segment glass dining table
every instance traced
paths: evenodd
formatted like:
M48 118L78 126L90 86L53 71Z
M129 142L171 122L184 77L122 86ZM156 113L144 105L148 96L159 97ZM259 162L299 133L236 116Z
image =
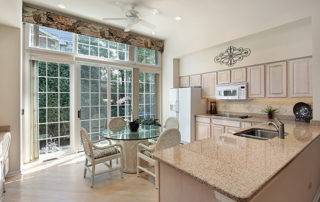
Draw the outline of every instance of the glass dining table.
M166 129L160 126L148 125L140 125L138 131L134 132L130 131L129 125L121 128L116 128L112 130L108 129L102 131L100 135L104 138L114 141L122 145L123 149L124 159L124 173L137 173L137 144L142 143L148 145L148 139L154 139L160 136L160 134Z

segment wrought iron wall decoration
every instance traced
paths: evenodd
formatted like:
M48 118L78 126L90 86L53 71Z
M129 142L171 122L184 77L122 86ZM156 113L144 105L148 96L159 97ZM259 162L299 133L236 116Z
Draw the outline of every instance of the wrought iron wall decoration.
M251 52L252 51L248 48L241 48L243 47L237 48L233 46L229 46L225 51L221 53L217 56L214 59L215 62L218 63L227 65L231 67L232 66L237 62L242 60L245 57L249 56Z

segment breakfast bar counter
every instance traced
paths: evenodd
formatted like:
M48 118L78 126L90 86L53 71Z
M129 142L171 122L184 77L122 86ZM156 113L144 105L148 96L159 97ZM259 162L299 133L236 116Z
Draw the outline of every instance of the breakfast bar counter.
M201 201L270 201L284 197L290 197L295 201L302 199L306 201L315 195L320 184L320 127L304 123L289 121L285 126L285 132L289 134L283 139L275 138L268 140L259 140L237 136L230 134L224 134L193 142L192 143L156 152L154 155L159 162L160 175L159 178L159 201L181 201L183 196L183 201L190 201L194 200ZM263 124L252 126L252 128L262 128L275 131L274 127ZM176 194L169 191L171 186L181 186L181 191L176 191ZM295 191L299 188L299 198L296 197ZM194 195L201 196L197 200ZM277 190L275 194L272 190ZM293 163L298 165L291 166ZM202 193L197 195L196 192ZM285 187L282 185L290 185Z

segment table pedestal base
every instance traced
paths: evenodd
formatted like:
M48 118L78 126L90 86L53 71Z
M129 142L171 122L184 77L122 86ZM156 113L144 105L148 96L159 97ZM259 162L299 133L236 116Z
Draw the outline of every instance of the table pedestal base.
M137 145L141 143L148 145L148 140L132 140L128 141L116 141L118 142L122 145L123 149L124 165L124 172L127 173L132 174L137 173Z

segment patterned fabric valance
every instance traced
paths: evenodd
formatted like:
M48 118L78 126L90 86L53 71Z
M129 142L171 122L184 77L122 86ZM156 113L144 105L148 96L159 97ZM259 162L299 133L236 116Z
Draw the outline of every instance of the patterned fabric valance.
M64 15L38 8L28 4L23 4L23 13L22 17L23 22L39 25L61 30L83 35L100 38L106 39L108 40L126 44L155 50L163 52L164 48L164 40L155 39L134 33L130 32L125 32L119 28L115 28L111 26L88 22L84 20L74 17L64 16Z

